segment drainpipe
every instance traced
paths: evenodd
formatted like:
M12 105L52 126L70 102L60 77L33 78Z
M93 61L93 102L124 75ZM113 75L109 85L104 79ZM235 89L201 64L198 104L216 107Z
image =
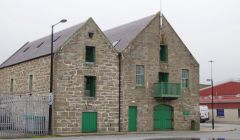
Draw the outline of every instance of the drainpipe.
M121 132L121 125L120 127L121 123L121 119L120 121L121 117L121 53L118 53L119 65L119 119L118 117L119 121L118 124L119 122L118 126L118 128L119 126L118 131Z

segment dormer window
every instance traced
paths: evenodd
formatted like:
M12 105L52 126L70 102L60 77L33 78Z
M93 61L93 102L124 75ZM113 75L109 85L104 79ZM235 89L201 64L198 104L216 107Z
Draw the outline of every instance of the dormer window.
M93 38L94 33L92 32L88 32L88 35L90 39Z

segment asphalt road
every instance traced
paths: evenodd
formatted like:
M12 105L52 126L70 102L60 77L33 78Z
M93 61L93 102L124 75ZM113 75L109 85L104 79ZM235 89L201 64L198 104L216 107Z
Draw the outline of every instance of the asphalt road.
M95 136L88 136L68 137L63 137L45 138L41 138L27 139L30 140L78 140L214 140L240 140L240 125L226 124L216 124L216 127L224 126L229 128L230 126L232 129L232 131L218 132L206 132L180 131L169 131L161 132L153 134L137 134L119 135L115 135ZM207 124L201 124L201 127L211 127L211 124L205 123Z

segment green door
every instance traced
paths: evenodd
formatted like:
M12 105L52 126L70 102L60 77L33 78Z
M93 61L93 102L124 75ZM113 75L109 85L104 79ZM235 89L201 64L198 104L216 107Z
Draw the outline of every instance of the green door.
M129 115L128 122L128 130L131 131L136 131L137 129L137 107L135 106L129 106L128 117Z
M159 72L159 82L168 82L169 77L169 73Z
M158 105L154 107L153 117L154 121L152 122L154 122L153 127L154 125L154 130L169 130L173 129L173 110L171 106L165 105Z
M88 133L89 132L97 132L97 112L83 112L82 115L82 132Z

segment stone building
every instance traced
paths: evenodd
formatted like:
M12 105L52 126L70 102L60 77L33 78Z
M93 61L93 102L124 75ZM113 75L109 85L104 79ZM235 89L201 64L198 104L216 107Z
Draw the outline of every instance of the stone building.
M199 122L199 65L187 48L164 17L162 27L160 25L160 13L156 14L103 32L90 17L87 21L54 34L54 93L53 116L53 129L55 134L87 132L103 132L136 131L171 130L190 130L192 119L196 122L198 130ZM20 93L20 94L47 95L49 91L50 53L50 36L46 36L38 40L26 43L15 53L0 66L0 89L1 93L10 94Z

